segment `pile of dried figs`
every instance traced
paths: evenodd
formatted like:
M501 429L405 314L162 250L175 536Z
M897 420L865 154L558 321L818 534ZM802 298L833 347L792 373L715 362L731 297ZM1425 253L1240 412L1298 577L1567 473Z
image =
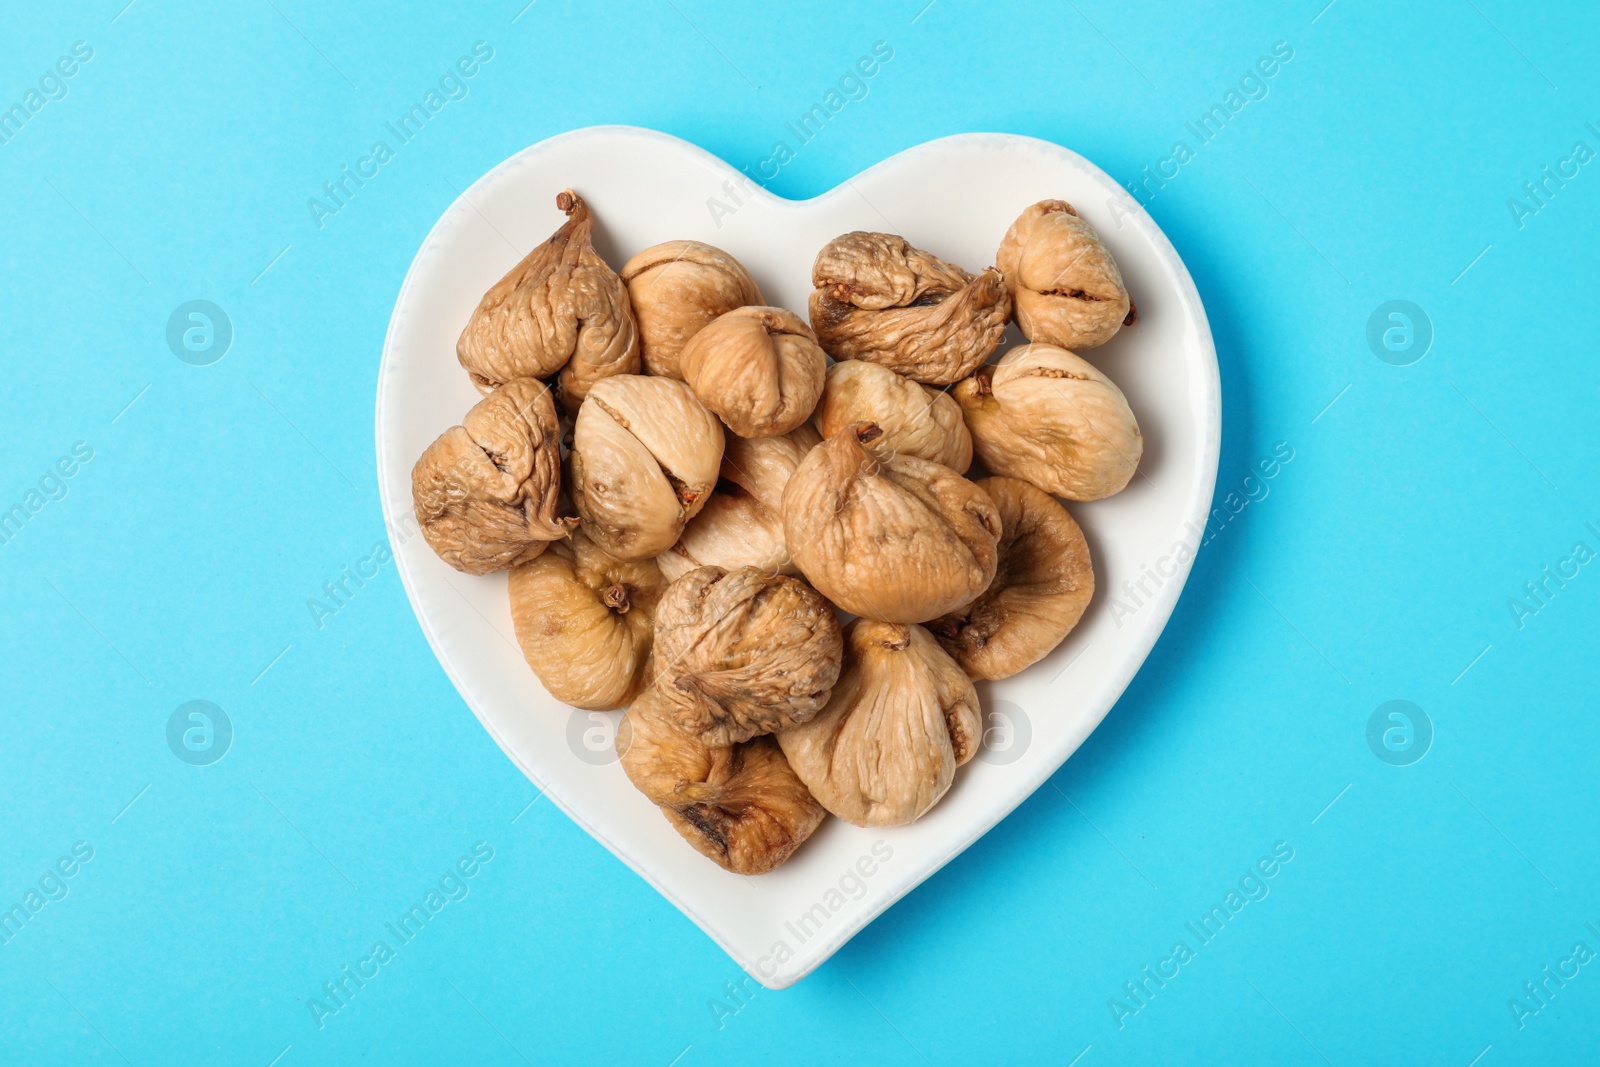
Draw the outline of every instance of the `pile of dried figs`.
M932 809L982 743L983 717L974 681L1008 678L1048 655L1079 622L1095 589L1086 538L1057 498L1092 502L1123 490L1142 457L1141 431L1119 387L1077 353L1104 343L1137 317L1116 263L1095 230L1062 200L1026 207L1000 241L993 266L975 274L888 233L850 232L816 255L807 317L767 304L755 280L732 255L698 241L672 241L641 251L616 272L594 251L590 205L569 189L555 201L568 220L485 294L458 339L457 358L485 398L426 450L413 470L414 508L427 542L446 563L475 576L506 569L516 637L532 670L555 698L583 709L626 709L615 742L625 774L693 847L735 873L757 874L781 865L830 813L859 826L905 825ZM991 361L1013 320L1028 340Z

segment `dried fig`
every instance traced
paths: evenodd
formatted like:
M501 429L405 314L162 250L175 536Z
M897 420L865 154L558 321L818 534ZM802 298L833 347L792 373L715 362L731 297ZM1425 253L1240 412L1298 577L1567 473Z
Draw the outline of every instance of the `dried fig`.
M787 434L768 438L746 438L730 435L726 440L719 483L701 512L688 523L678 543L656 559L663 572L671 581L698 567L716 565L730 570L749 565L773 574L798 575L786 547L781 516L782 493L788 479L805 454L822 440L815 429L808 423Z
M927 625L930 632L972 678L994 680L1010 677L1049 654L1076 625L1094 594L1094 576L1087 543L1079 526L1057 500L1029 483L997 475L978 482L998 508L1002 525L996 576L987 591L972 603Z
M996 365L985 367L955 387L953 394L962 408L979 459L994 473L1020 478L1052 494L1078 501L1098 500L1123 490L1136 470L1144 447L1140 430L1122 392L1109 378L1076 354L1049 344L1026 344L1010 350Z
M512 617L518 642L530 667L555 699L583 708L606 709L624 707L645 683L655 608L668 583L654 561L621 561L595 545L580 528L537 558L511 569L508 582Z
M683 348L680 357L680 372L707 408L716 413L737 434L744 437L770 437L789 432L809 419L823 388L827 358L808 326L794 313L775 307L742 307L722 315L693 336Z
M822 249L813 265L813 290L809 303L811 323L823 348L837 360L860 359L878 363L920 382L947 384L968 375L998 347L1012 307L1000 272L991 268L977 276L912 246L901 236L857 231L838 237Z
M713 246L696 241L678 240L655 245L630 258L621 271L638 325L643 365L650 375L682 379L678 358L687 341L718 316L739 307L766 303L756 283L735 257Z
M657 607L655 626L656 682L675 706L681 724L709 744L729 744L808 720L822 708L839 673L842 653L839 623L832 606L803 581L748 567L727 571L717 566L695 569L671 584Z
M673 708L658 689L652 688L637 697L618 727L616 746L624 772L645 796L659 806L671 825L697 850L730 871L746 875L765 873L785 862L825 819L824 811L789 766L775 739L766 735L741 744L711 746L678 725Z
M858 619L845 632L847 665L825 709L809 722L780 731L777 738L792 769L826 810L857 826L894 826L910 823L932 808L951 786L956 768L975 755L982 734L982 715L972 682L923 627Z
M946 466L905 455L874 456L866 447L882 433L874 423L855 423L826 440L805 458L785 488L783 507L786 542L799 569L818 590L846 611L886 622L912 623L935 618L974 599L988 587L996 570L996 544L1001 528L997 510L981 489Z
M1043 200L1026 209L1009 228L995 257L1014 305L1018 325L1028 340L1078 350L1102 345L1137 317L1115 260L1093 227L1080 217L1070 204L1059 200Z
M670 379L621 374L596 383L578 413L573 434L571 487L575 506L589 536L605 550L622 559L652 558L674 545L690 517L698 513L716 483L724 441L721 423L702 406L686 383Z
M624 284L592 247L593 218L586 202L568 189L556 198L557 207L570 217L551 238L534 249L484 295L457 342L458 359L479 389L486 393L513 377L546 378L560 370L558 385L563 405L575 411L595 381L617 374L637 373L640 366L638 333Z
M883 429L883 434L868 446L875 454L900 453L943 464L962 474L970 467L974 448L959 407L946 392L918 383L880 365L860 360L845 360L828 369L823 395L815 416L815 424L825 438L833 436L855 422L871 422Z
M550 541L565 537L576 520L557 517L561 480L558 416L548 388L538 380L518 379L498 388L468 411L461 424L448 429L428 447L412 471L414 511L428 545L449 564L469 574L485 574L537 557Z
M807 423L786 434L774 437L758 438L729 437L726 443L721 470L723 480L736 484L774 514L781 516L783 491L794 471L807 454L821 442L821 436L811 424Z
M736 485L724 482L710 496L701 512L689 521L677 543L655 559L662 572L670 582L699 567L715 566L730 570L748 566L772 574L797 574L785 546L781 517Z

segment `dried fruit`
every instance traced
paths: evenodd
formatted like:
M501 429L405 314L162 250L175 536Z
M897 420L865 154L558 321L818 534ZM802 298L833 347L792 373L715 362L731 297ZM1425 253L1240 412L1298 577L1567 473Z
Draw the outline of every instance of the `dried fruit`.
M474 575L506 568L538 556L550 541L565 537L577 520L557 517L561 483L558 420L550 392L542 382L520 378L502 386L471 408L460 424L447 430L428 447L412 471L414 510L426 541L450 566Z
M652 688L637 697L618 727L616 745L625 774L645 796L660 807L670 824L696 849L730 871L747 875L764 873L782 864L818 827L826 814L789 766L775 739L766 735L737 745L711 745L679 727L672 707L660 690Z
M781 516L782 493L788 479L805 454L822 440L816 430L808 423L787 434L768 438L726 437L720 481L701 512L689 522L677 544L656 559L669 581L701 566L719 566L730 570L749 565L773 574L798 575L786 547Z
M559 388L563 405L575 411L595 382L611 375L636 373L640 366L638 333L624 284L592 247L593 217L585 201L567 189L556 198L557 207L569 216L564 224L486 292L457 342L457 357L481 392L487 393L505 381L521 377L546 378L560 370Z
M1026 209L1009 228L995 257L1014 305L1019 326L1028 340L1078 350L1103 344L1137 318L1116 262L1093 227L1080 217L1070 204L1059 200L1043 200Z
M656 558L656 563L670 582L693 570L707 566L735 569L748 566L770 574L797 574L785 546L781 518L737 486L723 482L710 496L701 512L690 520L676 544Z
M1098 500L1122 491L1136 470L1144 446L1139 428L1122 392L1109 378L1076 354L1052 345L1030 344L1011 349L995 366L985 367L955 387L953 394L962 408L979 459L994 473L1020 478L1052 494L1078 501Z
M973 683L924 628L859 619L846 630L847 665L825 709L807 723L780 731L778 739L791 767L826 810L858 826L895 826L911 822L933 807L951 786L956 768L974 755L981 739L982 717Z
M605 550L622 559L644 559L658 555L675 544L687 521L699 512L716 483L724 441L722 425L680 380L621 374L596 383L577 414L571 455L573 500L588 535Z
M743 306L765 304L760 289L742 265L731 254L699 241L679 240L655 245L630 258L621 271L638 325L643 363L648 374L682 379L678 358L685 344L704 327L724 313Z
M624 707L645 683L656 605L668 583L654 561L621 561L594 544L580 528L537 558L512 569L509 578L510 605L515 632L524 657L549 692L557 699L581 708L606 709Z
M770 437L789 432L810 418L823 389L827 358L808 325L792 312L775 307L744 307L726 313L696 333L682 349L679 369L698 397L738 435L746 437Z
M814 421L824 437L831 437L860 420L875 423L884 433L868 446L875 454L900 453L943 464L964 474L972 462L973 446L960 409L947 392L917 383L883 366L861 360L846 360L829 367L823 394Z
M1077 624L1093 595L1095 582L1088 546L1081 529L1057 500L1029 483L1009 477L991 477L978 482L999 509L1002 525L995 578L985 593L972 603L927 625L930 632L972 678L995 680L1013 676L1051 652Z
M913 623L935 618L974 599L986 589L994 576L1000 520L994 505L981 489L946 466L905 455L874 456L866 447L882 433L874 423L855 423L826 440L805 458L785 489L783 508L786 541L798 567L817 589L846 611L886 622Z
M731 437L727 439L720 473L724 481L733 483L748 493L775 515L781 516L782 496L789 479L806 455L821 442L821 436L814 427L807 423L784 435L764 438Z
M676 708L680 724L710 745L726 745L808 720L822 708L839 673L842 653L840 627L832 606L803 581L747 567L729 571L715 566L696 569L671 584L658 606L654 633L657 683Z
M893 234L857 232L838 237L821 250L813 266L814 289L809 304L811 324L824 349L837 360L860 359L878 363L920 382L947 384L968 375L998 347L1012 307L1001 273L992 267L976 277Z

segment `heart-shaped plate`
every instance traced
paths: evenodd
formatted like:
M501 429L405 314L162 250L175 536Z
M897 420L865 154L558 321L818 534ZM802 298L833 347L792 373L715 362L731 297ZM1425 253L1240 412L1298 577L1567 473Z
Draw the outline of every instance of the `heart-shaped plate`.
M498 165L451 205L426 238L404 281L388 330L378 382L375 446L382 505L400 575L428 642L468 705L512 761L569 816L670 900L766 987L783 988L804 977L864 926L996 824L1059 768L1103 718L1143 662L1176 603L1203 529L1216 475L1220 435L1220 390L1215 351L1204 311L1189 274L1164 234L1126 191L1093 164L1059 145L1015 135L977 134L947 137L900 153L811 201L790 201L771 195L729 164L686 142L651 130L612 126L578 130L540 142ZM1101 502L1067 505L1088 536L1098 590L1081 623L1049 657L1005 682L977 684L986 714L985 746L931 813L908 827L863 830L831 817L784 867L756 878L728 873L692 849L626 779L611 747L619 714L579 711L550 697L525 663L514 639L505 573L473 578L449 568L416 533L409 472L427 445L481 399L454 356L456 338L485 290L562 223L554 195L567 186L579 191L596 211L596 247L614 268L647 245L678 238L703 240L729 251L749 268L769 302L806 314L812 260L827 240L854 229L891 232L973 271L991 265L1003 233L1024 207L1044 198L1066 199L1099 230L1115 256L1139 310L1139 321L1087 356L1124 389L1146 444L1141 469L1125 492Z

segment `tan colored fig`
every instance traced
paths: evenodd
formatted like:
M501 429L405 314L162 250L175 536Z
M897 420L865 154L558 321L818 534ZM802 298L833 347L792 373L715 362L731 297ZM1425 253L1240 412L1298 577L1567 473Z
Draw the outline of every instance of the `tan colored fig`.
M882 433L874 423L855 423L826 440L806 457L785 488L783 507L786 542L799 569L816 588L845 611L886 622L913 623L935 618L976 598L988 587L995 573L997 540L1001 530L998 511L981 489L946 466L905 455L874 456L866 447Z
M1081 529L1057 500L1029 483L999 475L978 482L998 507L1002 524L997 572L988 590L972 603L927 625L930 632L972 678L994 680L1011 677L1046 656L1074 629L1094 594L1095 582L1088 546Z
M662 572L670 582L700 567L715 566L731 570L747 566L772 574L797 574L785 546L781 517L736 485L723 483L710 496L701 512L689 521L677 543L655 559Z
M997 253L997 264L1013 301L1018 325L1029 341L1055 345L1075 351L1102 345L1138 317L1115 261L1094 228L1063 200L1043 200L1026 209L1008 229Z
M668 583L654 561L621 561L596 546L580 528L537 558L511 569L508 582L512 617L518 642L530 667L554 698L580 708L609 709L626 706L646 682L655 608Z
M979 459L994 473L1020 478L1056 496L1079 501L1095 501L1122 491L1136 471L1144 446L1137 422L1121 390L1105 375L1073 352L1050 345L1029 343L1010 350L997 364L985 367L955 387L953 394L962 408Z
M576 509L589 536L606 551L622 559L650 559L674 545L688 520L700 511L716 483L725 441L721 424L680 380L621 374L596 383L578 413L573 434L571 491Z
M959 407L946 392L918 383L880 365L860 360L846 360L829 367L823 395L815 416L815 424L825 438L833 436L855 422L873 422L883 430L883 435L868 445L875 454L900 453L943 464L963 474L972 464L973 446Z
M781 516L783 491L794 471L809 452L821 443L822 437L811 424L807 423L786 434L767 438L747 438L732 436L727 439L721 470L723 480L737 485L776 515Z
M840 627L833 607L804 581L747 567L729 571L715 566L695 569L671 584L657 607L654 636L656 683L673 703L682 726L712 745L730 744L808 720L822 708L839 673L842 653Z
M688 340L717 317L738 307L765 304L760 289L742 265L731 254L699 241L677 240L652 246L631 258L620 271L639 327L643 365L650 375L682 379L678 357Z
M679 542L656 559L669 581L701 566L719 566L730 570L749 565L773 574L798 575L786 547L781 516L781 495L790 475L809 450L821 442L820 434L808 423L787 434L768 438L743 438L732 434L726 438L720 481L701 512L688 523Z
M950 788L956 768L974 755L982 738L982 714L972 682L923 627L858 619L846 630L846 667L825 709L809 722L779 731L778 739L790 766L826 810L857 826L895 826L910 823L931 809Z
M507 380L524 377L545 378L560 371L558 386L564 406L575 411L594 383L610 375L636 373L640 367L638 332L624 284L592 247L593 217L586 202L568 189L557 196L557 207L570 217L548 241L542 242L485 294L457 342L457 357L481 392L488 392Z
M823 348L837 360L860 359L878 363L922 383L945 384L959 380L980 365L998 347L1011 311L1011 301L999 271L989 268L976 277L895 235L857 231L838 237L822 249L813 265L813 292L808 303L812 326Z
M826 813L790 768L774 738L765 735L740 744L711 746L677 724L674 710L659 689L650 688L635 700L617 729L616 746L624 773L649 800L658 805L671 825L696 849L728 870L745 875L763 874L782 864L818 828Z
M518 379L500 387L468 411L461 424L450 428L430 445L412 471L414 511L426 541L445 562L469 574L486 574L537 557L550 541L565 537L576 520L558 517L561 473L558 418L548 387L536 380Z
M721 316L695 334L682 349L679 366L683 376L704 404L740 436L754 438L780 436L809 420L823 389L827 358L809 327L798 316L779 307L740 307Z

